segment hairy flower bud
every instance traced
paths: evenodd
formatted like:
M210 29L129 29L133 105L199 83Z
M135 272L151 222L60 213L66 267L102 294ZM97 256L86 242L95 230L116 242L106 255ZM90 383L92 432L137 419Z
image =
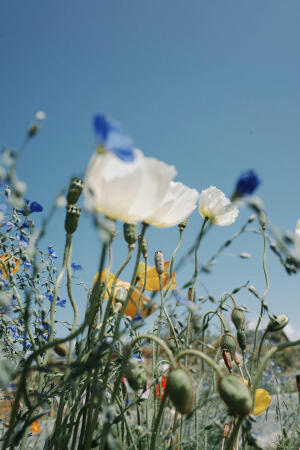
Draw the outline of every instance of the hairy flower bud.
M72 205L76 203L78 200L82 192L84 183L81 179L77 178L73 178L70 183L66 197L68 205Z
M136 223L124 223L123 228L124 236L125 240L128 244L130 248L134 248L136 242L138 238L138 234L137 225Z
M142 364L139 363L136 359L132 358L126 363L124 370L124 374L131 388L135 391L146 388L147 384L146 372Z
M222 350L226 350L229 351L232 360L233 358L234 360L234 356L236 349L236 341L234 337L234 336L229 333L224 333L221 338L221 340L220 345Z
M246 350L247 342L247 337L245 331L246 330L241 329L237 331L237 340L240 347L242 351L244 351Z
M242 329L244 329L245 319L245 317L243 309L239 308L234 308L231 315L232 321L234 324L237 330Z
M284 328L287 324L289 320L288 316L284 314L280 314L282 315L274 316L273 317L268 324L267 329L267 331L274 332L274 331L278 331Z
M220 379L218 386L219 394L230 410L232 412L240 416L246 416L249 412L251 408L252 404L251 395L249 390L247 386L240 380L236 377L232 375L228 375Z
M139 242L141 247L141 251L144 258L147 258L148 256L148 247L147 242L145 236L142 237L140 234L139 238Z
M126 288L122 287L118 289L115 298L115 302L118 303L124 304L128 293L128 290Z
M68 234L72 234L76 231L78 224L81 212L81 208L75 205L70 205L66 207L68 208L67 209L65 221L65 229Z
M176 410L182 414L189 414L193 408L194 398L194 390L192 384L191 376L184 369L180 368L170 369L168 376L166 384L166 393L174 405Z
M67 349L65 344L59 344L54 347L54 351L60 356L62 357L66 356L67 353Z
M159 275L162 275L164 271L164 257L162 251L157 251L156 250L154 259L155 265L156 270Z

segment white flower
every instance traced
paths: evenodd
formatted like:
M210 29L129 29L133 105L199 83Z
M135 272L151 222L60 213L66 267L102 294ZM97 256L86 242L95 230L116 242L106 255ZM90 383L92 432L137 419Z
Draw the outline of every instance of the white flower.
M300 256L300 220L299 218L296 225L295 234L295 246L298 253Z
M188 187L179 182L175 182L171 181L171 182L165 196L161 198L160 202L154 210L150 217L149 217L144 221L155 226L164 228L173 226L178 224L187 218L196 207L196 204L199 197L198 191Z
M199 204L199 212L203 218L207 218L213 223L222 226L230 225L234 222L237 216L239 211L233 204L225 195L222 191L211 185L209 188L202 191L200 195Z

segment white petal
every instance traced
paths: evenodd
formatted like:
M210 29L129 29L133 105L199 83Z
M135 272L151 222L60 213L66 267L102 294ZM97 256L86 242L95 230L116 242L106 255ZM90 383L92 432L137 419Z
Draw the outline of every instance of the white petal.
M238 214L238 210L225 195L222 191L211 185L209 188L202 191L200 195L199 204L199 212L203 218L207 218L214 223L218 225L223 226L232 224L235 220Z

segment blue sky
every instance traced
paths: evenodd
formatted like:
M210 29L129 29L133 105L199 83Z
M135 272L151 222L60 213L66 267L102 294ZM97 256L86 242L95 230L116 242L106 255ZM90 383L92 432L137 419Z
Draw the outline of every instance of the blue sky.
M299 117L300 107L299 79L300 5L298 1L264 0L243 1L155 0L149 2L138 0L85 1L65 0L13 2L2 0L0 8L0 44L1 60L0 83L0 143L17 149L23 140L28 126L37 110L45 110L47 117L40 132L27 149L19 168L19 177L28 184L28 198L37 200L48 209L59 190L68 183L71 176L83 174L95 144L91 121L96 112L105 111L122 123L137 145L145 153L175 165L178 171L177 179L200 191L210 185L215 185L230 195L239 172L249 168L255 168L263 181L258 193L263 198L268 214L281 228L294 230L300 211L299 145L300 137ZM222 257L213 276L205 276L201 279L215 296L249 279L261 292L264 286L261 268L262 243L258 236L246 235L228 253L247 251L253 254L252 260L242 261L231 256ZM274 312L294 315L299 312L299 277L287 277L272 254L267 256L271 285L268 302ZM88 216L84 215L74 241L74 260L84 267L83 278L89 286L96 270L101 244ZM203 244L200 257L205 262L221 243L241 227L248 214L242 211L237 222L231 227L214 229ZM176 228L168 230L149 230L150 252L161 248L168 259L176 244L177 232ZM64 212L59 210L50 226L43 245L53 244L62 258L64 241ZM198 214L195 210L185 235L185 249L191 244L201 224ZM127 252L122 240L117 238L114 270ZM237 299L255 311L257 304L245 291ZM193 270L190 264L177 279L182 283ZM80 309L84 311L86 298L78 292ZM298 322L292 317L291 322L296 328ZM199 285L198 294L203 294Z

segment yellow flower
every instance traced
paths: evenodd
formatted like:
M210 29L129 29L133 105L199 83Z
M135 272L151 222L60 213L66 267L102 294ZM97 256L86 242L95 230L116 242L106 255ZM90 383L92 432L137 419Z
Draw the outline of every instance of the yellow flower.
M7 271L11 270L10 271L11 274L16 274L14 273L18 272L21 261L21 260L12 255L8 253L5 253L0 256L1 261L7 266L9 262L14 264L13 267L7 268ZM0 263L0 272L6 281L8 277L4 269Z
M127 306L125 310L125 314L133 318L138 312L142 317L146 317L151 314L155 311L155 307L147 308L149 300L146 296L142 295L140 301L140 311L138 311L139 300L141 292L140 288L134 288L132 292ZM131 283L117 279L113 299L113 304L116 305L115 299L117 291L122 287L129 290ZM109 273L107 287L104 298L108 300L110 294L110 290L116 277L111 273ZM104 269L101 274L101 282L105 282L106 274L108 269ZM99 274L97 273L94 278L93 283L94 285L98 278Z
M147 274L146 285L145 289L149 291L160 291L159 277L157 272L155 266L147 267ZM140 286L144 286L145 274L145 263L140 261L137 273L137 282ZM168 285L170 281L170 275L168 269L170 264L169 260L164 263L164 271L162 275L162 287L165 289ZM176 288L177 284L175 280L175 272L173 272L173 276L172 283L170 289Z
M256 389L255 398L255 402L253 414L256 416L261 414L268 408L270 404L272 399L268 391L264 390L266 389L258 388L260 389ZM244 382L248 387L248 380L244 380Z
M41 428L39 420L36 420L32 422L30 426L30 432L34 434L37 434L41 432Z

